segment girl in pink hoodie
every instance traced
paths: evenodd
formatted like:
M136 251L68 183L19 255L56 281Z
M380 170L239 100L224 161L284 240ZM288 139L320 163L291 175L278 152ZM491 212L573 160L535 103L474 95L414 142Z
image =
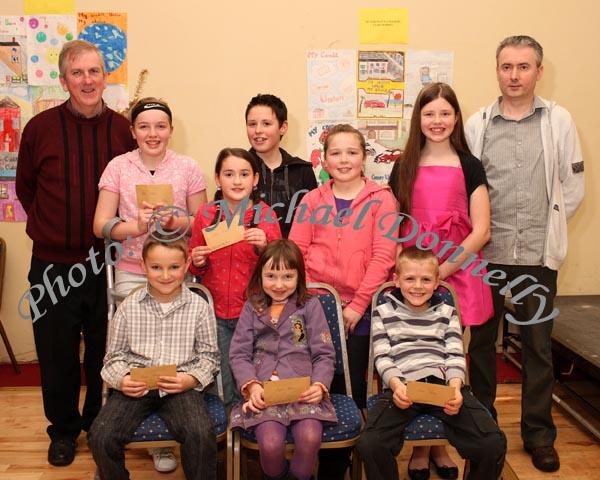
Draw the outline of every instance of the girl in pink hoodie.
M353 396L359 408L366 407L366 383L365 376L368 360L371 298L376 289L387 280L394 265L398 238L395 201L388 187L381 186L363 176L363 168L366 157L365 137L351 125L341 124L331 128L324 143L324 166L332 179L321 187L306 194L298 208L289 237L299 246L305 258L308 281L327 282L337 290L343 302L343 316L346 333ZM334 378L333 390L337 384Z

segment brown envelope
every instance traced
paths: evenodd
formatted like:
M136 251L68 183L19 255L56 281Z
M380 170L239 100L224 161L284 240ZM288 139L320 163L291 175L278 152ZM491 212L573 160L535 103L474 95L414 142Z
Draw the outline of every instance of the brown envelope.
M167 365L144 368L130 368L130 374L131 380L138 382L146 382L148 390L158 389L157 383L160 376L177 376L176 364L171 365Z
M299 377L301 378L284 379L286 380L269 381L264 383L264 400L267 405L273 405L296 402L301 394L310 388L310 377Z
M442 407L455 396L455 388L451 386L440 385L436 384L421 382L414 382L408 381L407 386L406 394L414 403L421 403L435 405Z
M138 209L142 207L144 201L152 205L156 205L158 203L162 203L166 206L174 206L173 192L173 188L172 184L152 184L148 185L140 184L136 184L136 196Z
M206 227L206 228L202 230L207 245L214 251L229 245L231 245L243 240L245 229L243 225L240 225L240 216L236 216L231 219L231 223L229 227L227 220L223 219L215 226Z

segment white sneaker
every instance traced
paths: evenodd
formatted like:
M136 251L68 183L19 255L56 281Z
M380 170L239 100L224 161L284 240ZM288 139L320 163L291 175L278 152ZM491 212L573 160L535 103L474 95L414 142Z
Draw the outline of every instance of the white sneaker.
M165 473L173 471L177 468L177 462L176 458L174 454L174 449L170 447L166 448L162 448L148 449L149 454L152 456L155 470L162 473Z

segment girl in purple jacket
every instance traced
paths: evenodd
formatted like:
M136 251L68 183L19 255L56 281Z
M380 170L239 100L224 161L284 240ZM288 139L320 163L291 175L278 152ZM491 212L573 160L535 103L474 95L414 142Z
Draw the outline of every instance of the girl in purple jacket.
M318 298L309 295L306 286L306 277L303 257L299 249L291 240L272 240L260 257L251 277L247 291L248 300L243 307L230 347L230 364L243 398L233 409L231 415L231 429L240 428L254 431L259 447L261 467L266 478L309 480L314 468L321 443L323 422L337 423L337 418L329 397L329 388L334 372L335 353L326 319ZM269 406L264 399L264 382L310 376L310 387L300 395L296 402ZM285 440L289 429L294 437L295 449L289 465L285 456Z

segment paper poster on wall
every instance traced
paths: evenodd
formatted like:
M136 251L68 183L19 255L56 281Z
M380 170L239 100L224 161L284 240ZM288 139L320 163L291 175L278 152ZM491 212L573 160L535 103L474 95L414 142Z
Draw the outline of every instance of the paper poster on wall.
M65 102L65 100L69 98L69 94L63 90L62 86L56 85L51 86L40 86L30 87L31 102L33 110L33 115L35 115Z
M25 14L70 14L75 13L75 0L24 0L23 5Z
M359 118L403 118L404 93L404 78L405 62L404 51L358 51L357 109Z
M128 82L127 37L127 14L118 12L79 12L77 18L77 30L79 39L88 41L96 45L100 50L104 57L108 74L108 83L115 84L125 84Z
M362 133L365 138L367 151L367 158L365 166L365 173L366 177L382 185L387 185L389 180L389 176L395 162L398 160L402 153L408 137L409 126L410 120L383 120L370 119L366 120L358 120L357 125L358 130Z
M57 85L59 81L59 72L58 59L63 44L73 39L76 26L75 16L69 15L32 15L27 17L26 23L27 35L27 63L28 81L30 85Z
M406 70L405 93L404 118L410 118L411 116L415 100L423 86L432 82L442 82L452 85L453 81L453 51L446 51L410 50L406 52Z
M403 44L408 43L408 8L359 8L359 40L361 44L399 44Z
M18 86L27 84L27 70L26 27L25 16L0 16L0 86L5 85Z
M16 167L18 152L20 145L23 127L28 122L32 115L30 92L28 87L0 87L0 177L14 179L16 175Z
M307 158L311 161L319 186L326 182L330 178L323 166L323 148L325 139L330 128L339 123L347 123L356 126L356 120L351 121L347 120L334 120L326 122L309 122L309 129L307 135Z
M103 94L103 98L107 105L112 109L119 112L123 112L125 110L129 107L129 93L128 89L126 85L118 84L109 84L105 90Z
M308 50L307 55L308 95L309 121L324 121L334 119L354 119L356 115L356 88L355 84L356 74L356 50Z
M11 181L5 180L0 177L0 222L21 222L26 221L27 217L25 212L21 204L16 197L15 188L15 182ZM2 168L3 162L3 157L0 152L0 169Z

